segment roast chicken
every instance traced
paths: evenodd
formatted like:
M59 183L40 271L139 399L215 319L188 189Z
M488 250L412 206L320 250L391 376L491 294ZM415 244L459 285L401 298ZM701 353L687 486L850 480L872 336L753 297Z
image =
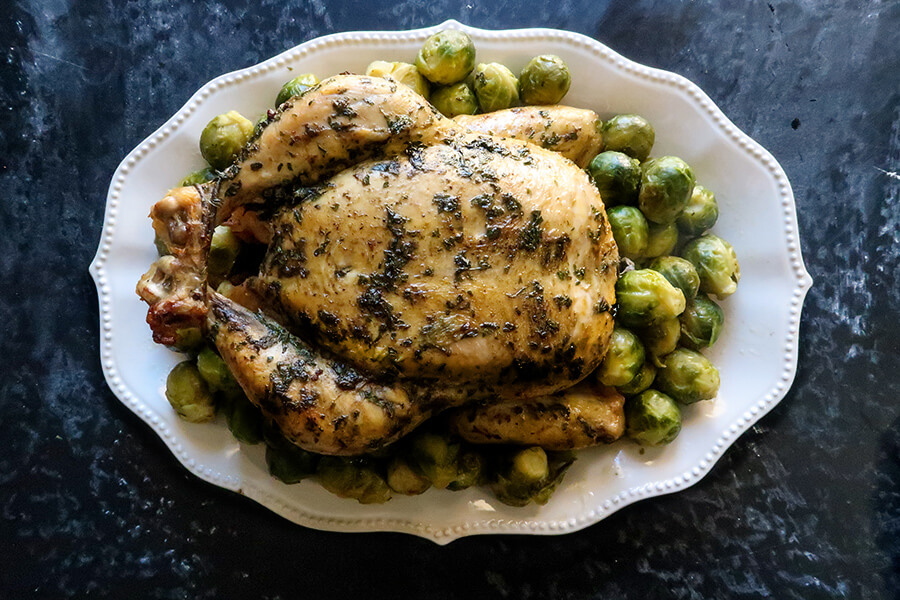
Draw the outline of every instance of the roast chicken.
M539 444L554 449L582 447L611 441L623 434L622 397L588 377L603 359L612 332L618 255L601 198L582 168L601 146L594 112L564 107L530 107L453 120L445 118L417 93L389 80L340 74L282 105L223 175L211 183L172 190L150 213L157 234L168 250L138 283L138 293L150 305L148 320L156 341L173 345L178 329L201 324L250 400L294 443L313 452L341 455L366 453L394 442L432 416L447 411L457 433L473 441ZM245 281L238 295L222 296L207 286L206 257L213 226L230 222L267 246L258 274Z

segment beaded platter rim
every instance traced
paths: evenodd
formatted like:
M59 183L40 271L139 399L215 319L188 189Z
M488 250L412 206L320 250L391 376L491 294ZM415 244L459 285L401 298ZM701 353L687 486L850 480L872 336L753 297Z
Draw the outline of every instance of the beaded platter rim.
M804 299L813 282L804 265L800 248L795 200L786 175L774 157L759 144L737 128L698 86L680 75L639 64L625 58L594 39L572 32L550 29L485 30L464 25L453 19L432 27L398 32L346 32L315 38L256 65L217 77L198 90L178 112L127 155L116 169L108 191L101 239L90 272L96 284L99 304L101 365L107 382L114 394L157 433L185 468L207 482L243 494L293 522L317 529L349 532L382 531L410 533L443 544L468 535L496 533L521 534L562 534L576 531L598 522L620 509L639 500L682 490L702 479L732 443L784 398L796 374L800 316ZM694 467L675 477L651 482L624 490L611 497L596 500L575 516L559 520L527 519L469 518L455 525L437 526L414 519L324 516L310 512L298 503L287 503L250 481L218 470L196 460L153 408L146 405L123 381L113 355L112 289L106 269L125 180L143 158L178 128L216 90L243 82L313 54L341 45L421 41L437 31L448 28L463 30L476 38L528 42L562 42L588 51L599 60L632 76L673 87L683 92L747 155L765 168L777 184L791 271L794 278L786 338L783 342L783 369L777 382L721 433L713 446Z

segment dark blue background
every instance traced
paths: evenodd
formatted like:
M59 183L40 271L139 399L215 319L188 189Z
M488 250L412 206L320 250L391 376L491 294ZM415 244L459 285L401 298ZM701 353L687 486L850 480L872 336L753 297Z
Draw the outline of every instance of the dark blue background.
M595 598L900 598L900 278L896 277L900 220L900 171L900 3L840 0L687 2L652 0L399 1L381 6L350 0L207 2L21 0L1 3L0 37L0 431L0 598L392 598L408 597ZM583 32L637 61L680 73L699 84L736 124L770 150L785 168L796 194L805 260L815 281L803 314L798 378L782 403L734 445L704 480L680 494L638 503L581 532L561 537L485 537L465 539L443 548L423 540L395 534L339 535L297 527L243 497L207 485L186 472L152 431L118 402L104 383L99 364L97 302L87 268L98 243L107 185L121 157L180 107L199 86L223 72L243 68L320 34L359 29L408 29L452 19L487 28L546 26Z

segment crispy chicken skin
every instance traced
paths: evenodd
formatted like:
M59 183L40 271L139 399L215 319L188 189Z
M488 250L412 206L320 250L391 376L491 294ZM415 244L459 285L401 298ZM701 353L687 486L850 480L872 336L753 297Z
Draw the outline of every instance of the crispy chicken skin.
M576 162L514 136L528 138L530 129L513 131L507 138L477 131L441 115L407 87L376 78L341 74L284 104L221 179L202 186L173 190L162 203L185 199L181 212L155 209L154 228L172 231L169 221L191 221L191 233L168 273L163 256L140 282L138 291L156 313L172 310L171 322L206 314L209 336L250 398L303 449L330 454L356 454L391 443L437 411L476 401L561 403L547 396L569 389L587 376L603 359L611 332L618 254L599 194ZM272 237L258 276L246 282L291 332L213 292L202 293L211 226L233 218L247 224L250 238ZM529 122L556 127L565 122L582 123L568 142L600 145L591 114L547 107ZM157 340L170 344L165 318L148 318ZM606 420L612 415L580 403L572 412ZM520 428L560 446L532 425ZM475 422L499 418L476 408ZM481 126L500 130L504 116L493 126L487 118ZM571 145L563 149L575 156L587 151ZM595 431L616 430L597 422ZM501 430L517 440L509 424ZM573 437L570 444L583 445L585 439Z

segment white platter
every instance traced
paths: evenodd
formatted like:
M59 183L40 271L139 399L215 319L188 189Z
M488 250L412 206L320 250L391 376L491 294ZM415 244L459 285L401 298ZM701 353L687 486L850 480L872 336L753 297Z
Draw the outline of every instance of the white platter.
M117 397L158 433L182 464L205 481L244 494L293 522L319 529L339 531L395 531L418 535L443 544L465 535L496 533L562 534L583 528L638 500L686 488L703 477L731 443L784 397L796 372L798 333L803 298L812 283L801 258L793 193L783 170L767 151L735 127L698 87L681 76L633 63L594 40L578 34L548 29L488 31L450 21L434 27L404 32L355 32L332 35L309 41L257 65L219 77L202 87L177 113L122 160L109 187L101 242L90 269L99 293L101 362L107 382ZM723 302L727 325L723 336L708 354L720 370L722 383L718 399L688 407L681 436L666 449L643 451L629 440L582 452L548 505L513 508L496 502L486 490L470 489L463 492L430 491L419 497L398 497L383 505L363 505L333 496L309 480L289 487L267 475L262 447L238 445L223 423L198 425L181 422L162 394L167 373L181 356L153 343L145 321L146 307L133 292L138 279L156 257L148 214L150 207L189 170L203 166L196 143L202 129L213 116L234 109L253 119L268 109L283 82L305 71L324 76L345 71L362 72L372 59L410 61L428 35L446 28L462 29L474 39L480 62L502 62L516 72L535 54L559 54L570 66L573 84L563 103L594 109L604 118L623 112L640 113L654 124L657 134L654 155L676 154L692 165L699 181L716 192L722 216L713 231L733 243L741 262L742 278L738 293Z

